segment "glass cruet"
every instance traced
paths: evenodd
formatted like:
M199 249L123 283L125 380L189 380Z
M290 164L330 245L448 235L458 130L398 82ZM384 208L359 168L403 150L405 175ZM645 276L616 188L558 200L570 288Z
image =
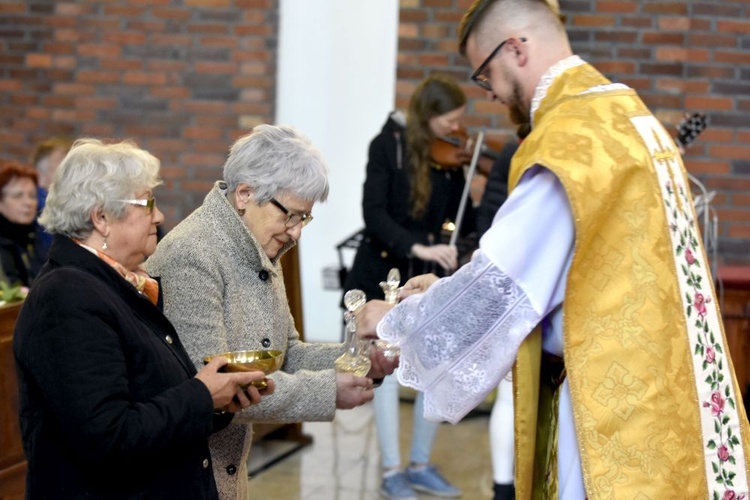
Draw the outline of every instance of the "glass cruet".
M366 295L362 290L354 289L346 292L344 299L344 304L347 310L344 314L346 325L346 332L347 336L344 346L344 353L334 361L335 371L352 373L358 376L364 376L370 371L371 367L368 350L369 343L359 339L357 335L355 312L366 303Z
M399 288L401 278L400 273L398 268L391 268L388 274L385 282L380 282L379 285L383 290L386 302L390 304L396 304L398 300ZM392 358L398 356L400 353L399 347L379 338L375 343L379 350L381 350L387 358Z

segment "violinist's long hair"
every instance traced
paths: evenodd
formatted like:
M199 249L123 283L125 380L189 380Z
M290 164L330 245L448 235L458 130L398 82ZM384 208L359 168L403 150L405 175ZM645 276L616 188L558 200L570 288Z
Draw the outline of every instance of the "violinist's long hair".
M409 153L408 163L411 169L411 208L410 213L413 218L418 219L422 218L426 213L432 190L430 178L430 151L432 142L435 137L429 125L430 119L457 109L466 104L466 96L458 84L450 77L439 75L433 75L423 80L417 87L412 95L407 115L406 132L407 149Z

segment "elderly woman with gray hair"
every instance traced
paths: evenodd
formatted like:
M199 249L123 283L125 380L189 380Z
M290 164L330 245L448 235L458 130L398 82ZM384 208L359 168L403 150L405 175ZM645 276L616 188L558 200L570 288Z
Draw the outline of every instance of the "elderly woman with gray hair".
M371 379L333 371L333 362L343 352L340 344L301 343L288 305L280 261L281 256L299 240L303 229L313 218L311 214L314 203L327 199L328 189L327 168L319 151L293 127L260 125L233 145L224 166L224 180L216 182L201 206L167 235L147 263L148 271L161 278L165 288L165 311L180 333L194 362L200 366L204 356L227 351L267 349L284 351L285 359L281 370L272 375L276 388L274 396L242 412L229 427L211 438L211 448L220 495L223 499L247 499L247 462L252 436L252 422L332 421L336 408L352 408L373 399L373 384ZM367 376L379 377L392 372L395 364L373 349L373 369Z
M159 184L157 158L129 143L105 144L92 139L78 140L56 173L40 222L54 237L48 259L25 302L16 325L13 349L18 374L20 417L24 451L28 460L26 498L218 498L208 448L208 435L229 425L233 412L261 400L257 389L250 385L246 392L239 387L264 378L263 372L217 373L227 360L220 357L197 372L172 325L162 313L159 284L139 267L156 248L156 227L164 220L151 191Z

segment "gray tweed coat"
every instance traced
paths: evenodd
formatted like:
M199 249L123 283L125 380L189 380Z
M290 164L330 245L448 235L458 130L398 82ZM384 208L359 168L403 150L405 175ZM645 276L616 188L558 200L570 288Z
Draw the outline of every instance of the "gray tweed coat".
M279 258L271 261L226 198L226 183L218 180L199 208L166 235L145 265L151 275L161 277L165 313L176 329L188 353L199 370L204 356L233 350L274 349L286 351L283 368L272 376L276 384L275 393L237 415L230 426L212 436L210 443L214 472L221 499L247 499L247 463L252 435L252 422L331 421L335 414L336 384L333 362L342 352L341 344L302 343L295 328L287 300Z

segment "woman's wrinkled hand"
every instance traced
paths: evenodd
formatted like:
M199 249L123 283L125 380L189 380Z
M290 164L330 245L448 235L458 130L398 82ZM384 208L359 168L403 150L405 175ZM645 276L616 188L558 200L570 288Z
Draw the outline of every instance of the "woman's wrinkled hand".
M261 399L261 393L250 383L266 379L263 371L254 371L230 373L220 373L219 370L228 363L227 359L219 356L213 359L196 374L196 378L202 382L208 389L213 401L213 408L228 411L235 412L253 404L257 404ZM271 382L268 386L272 393L275 387ZM263 391L263 395L268 394L267 389ZM242 386L248 386L244 390Z
M371 363L371 368L367 375L368 378L378 379L382 378L393 373L399 364L399 356L387 357L382 350L378 348L374 340L372 340L373 344L369 350L369 356Z
M233 413L237 412L250 405L258 404L262 398L270 395L275 392L275 382L269 378L265 378L266 387L261 389L250 383L244 390L240 387L235 397L224 409ZM242 398L249 400L249 404L244 404Z
M399 293L399 300L402 300L412 295L416 294L423 293L439 279L435 274L430 273L416 276L408 280L400 290Z
M374 395L373 382L370 378L364 377L359 377L351 373L336 373L336 409L351 409L361 405L373 399Z
M414 244L411 248L411 253L416 257L424 261L436 262L447 271L454 271L458 266L458 255L457 248L454 246L443 244L428 246L420 244Z

